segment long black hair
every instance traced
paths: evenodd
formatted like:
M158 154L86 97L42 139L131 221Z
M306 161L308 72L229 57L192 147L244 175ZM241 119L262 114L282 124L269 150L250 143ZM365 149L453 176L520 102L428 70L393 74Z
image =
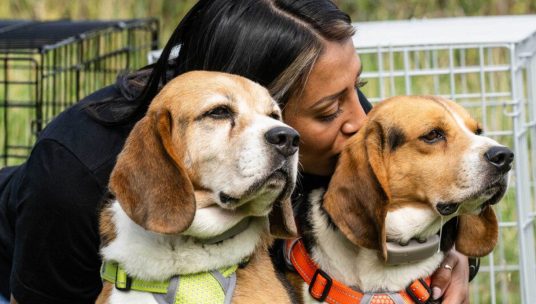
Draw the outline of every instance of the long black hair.
M329 0L200 0L192 8L175 29L157 62L138 71L119 77L117 84L124 98L120 100L97 102L89 105L88 109L93 118L104 124L120 124L141 117L162 86L175 76L194 70L220 71L244 76L266 87L283 108L289 97L297 91L302 89L315 61L324 49L324 41L334 41L343 42L350 38L354 32L349 16L339 10L335 4ZM178 56L172 55L178 51Z

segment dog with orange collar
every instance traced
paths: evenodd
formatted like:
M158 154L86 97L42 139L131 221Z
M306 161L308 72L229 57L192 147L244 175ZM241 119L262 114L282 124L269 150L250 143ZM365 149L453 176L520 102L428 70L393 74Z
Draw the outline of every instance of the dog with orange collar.
M481 257L490 253L496 244L498 233L498 224L492 205L498 203L505 193L513 156L512 152L492 139L484 136L478 123L459 105L443 98L428 96L393 97L377 105L369 114L366 123L358 133L349 139L327 188L313 190L295 206L298 226L302 238L286 242L281 251L287 264L287 277L297 292L301 303L325 302L330 303L385 303L402 304L431 302L430 276L440 265L444 257L444 252L453 248L469 257Z

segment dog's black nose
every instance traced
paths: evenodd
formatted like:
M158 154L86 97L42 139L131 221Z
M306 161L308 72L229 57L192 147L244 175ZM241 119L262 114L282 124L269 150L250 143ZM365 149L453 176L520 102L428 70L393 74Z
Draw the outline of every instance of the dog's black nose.
M509 149L505 147L501 146L494 146L489 149L484 155L487 161L502 172L510 170L510 165L514 158L514 153Z
M441 215L445 216L450 215L457 211L460 204L458 203L440 203L436 205L436 208Z
M265 137L267 142L275 147L279 152L285 156L290 156L297 152L299 144L299 134L294 129L287 127L276 127L271 129L265 133Z

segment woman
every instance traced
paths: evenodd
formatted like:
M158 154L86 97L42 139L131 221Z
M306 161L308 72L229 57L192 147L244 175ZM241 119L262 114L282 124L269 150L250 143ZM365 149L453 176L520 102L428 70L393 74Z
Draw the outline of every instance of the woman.
M116 85L98 91L63 113L48 126L39 139L26 163L10 173L4 180L0 208L0 275L0 290L6 297L10 293L21 303L82 303L94 301L100 290L97 218L98 204L106 190L109 175L125 139L135 122L143 116L151 100L165 83L175 76L191 70L216 70L245 76L267 87L284 110L284 120L301 133L300 157L304 176L301 185L323 184L329 179L342 145L348 137L357 132L370 105L355 87L360 85L361 64L351 42L353 31L349 17L328 0L200 0L178 25L156 64L119 79ZM434 296L440 296L444 290L446 303L462 303L467 298L467 258L451 253L445 260L455 270L439 269L434 279ZM179 55L176 59L169 56L180 47Z

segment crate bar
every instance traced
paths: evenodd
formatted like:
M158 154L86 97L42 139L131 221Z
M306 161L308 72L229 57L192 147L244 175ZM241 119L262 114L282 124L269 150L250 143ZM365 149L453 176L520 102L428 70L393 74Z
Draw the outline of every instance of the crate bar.
M380 84L379 89L380 90L379 95L382 100L386 98L385 90L384 77L384 70L383 55L380 49L378 48L377 52L378 62L378 76L380 80Z
M404 48L403 52L404 72L405 90L405 94L407 95L411 95L411 76L409 70L410 72L409 57L408 50Z
M534 53L531 57L527 72L527 89L528 111L528 120L525 127L530 132L531 152L531 159L532 163L531 178L529 182L531 188L532 200L532 211L529 216L531 217L534 222L534 217L536 209L536 56ZM536 269L534 269L535 274L536 273ZM535 35L535 41L536 39L536 33Z
M412 52L419 51L429 51L433 50L438 51L446 51L450 48L462 50L463 49L478 49L479 47L490 48L508 48L511 44L499 43L473 44L458 44L426 45L413 46L413 45L396 46L386 45L375 46L374 48L359 48L359 43L357 45L360 54L366 54L377 53L379 48L383 52L391 51L401 53L405 50Z
M453 67L449 68L433 69L408 70L398 71L392 71L392 76L397 77L402 77L407 75L412 76L423 76L446 75L457 74L480 73L483 69L483 72L509 72L511 67L507 65L498 65L494 66L487 66L483 68L481 66ZM367 71L363 71L363 77L379 77L379 73Z
M389 49L389 53L390 71L390 77L391 91L391 95L396 95L395 77L394 74L394 53L392 49L390 47Z
M4 128L5 132L4 137L4 153L3 157L4 161L4 166L7 166L8 157L7 153L8 141L8 130L9 130L7 105L8 91L8 87L4 82L4 92L3 105L2 103L3 108ZM8 81L8 59L7 57L3 59L4 73L4 81Z
M488 129L487 118L486 92L485 79L484 54L483 47L481 46L478 48L479 52L479 72L480 86L481 104L482 122L484 129ZM493 251L489 256L489 269L490 279L489 281L490 291L492 295L492 304L496 304L497 292L495 287L496 283L494 253ZM498 247L498 249L501 260L505 259L504 258L504 247L501 241ZM502 236L503 235L499 234L499 241ZM465 72L461 75L467 75ZM501 290L505 290L503 286ZM462 81L463 84L467 82Z
M524 180L526 176L526 165L528 161L526 154L516 155L515 166L516 174L518 174L518 178L516 178L516 199L518 222L518 228L520 276L520 284L523 303L529 303L536 298L536 292L534 288L536 280L534 271L534 254L530 252L534 250L534 243L532 237L527 230L523 227L528 211L525 204L527 198L526 191L530 191ZM514 112L510 114L513 118L514 132L514 149L521 152L526 146L526 136L518 135L523 132L523 104L519 102L514 107ZM511 83L513 99L519 101L522 97L522 81L523 83L522 71L516 67L517 58L514 43L510 47L510 55L512 67L511 72Z
M496 266L493 271L498 272L510 272L519 271L519 266L517 265L498 265L500 266ZM486 272L490 272L491 270L488 266L482 265L481 264L479 271Z

